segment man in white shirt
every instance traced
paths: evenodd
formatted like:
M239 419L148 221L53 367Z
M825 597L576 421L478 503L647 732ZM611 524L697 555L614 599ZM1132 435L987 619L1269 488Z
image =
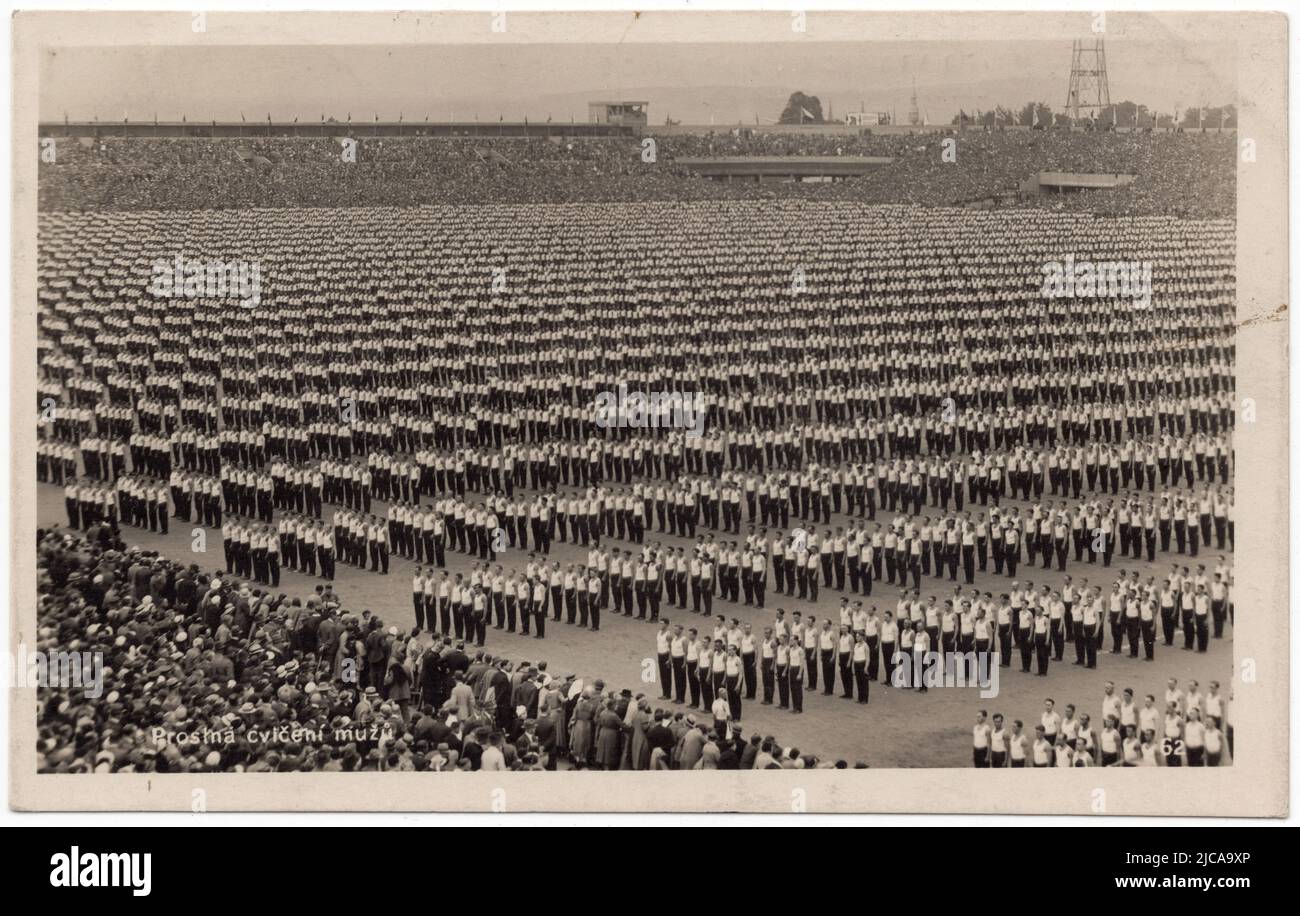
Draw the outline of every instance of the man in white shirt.
M417 565L415 569L412 581L412 598L417 630L425 631L425 590L426 580L421 566Z

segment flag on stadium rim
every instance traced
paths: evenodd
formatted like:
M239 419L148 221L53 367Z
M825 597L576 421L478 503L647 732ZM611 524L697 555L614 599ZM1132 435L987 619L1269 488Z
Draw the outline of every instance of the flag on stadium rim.
M1035 105L1031 107L1032 115L1032 126L1037 128L1039 121L1037 110L1037 106Z
M815 115L807 109L801 106L800 110L802 116L815 120Z

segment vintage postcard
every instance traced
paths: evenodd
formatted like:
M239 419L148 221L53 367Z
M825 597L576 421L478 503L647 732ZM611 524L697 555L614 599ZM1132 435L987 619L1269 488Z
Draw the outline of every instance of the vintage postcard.
M492 11L452 12L19 12L13 20L13 166L10 805L22 811L822 812L1285 816L1289 787L1287 20L1274 13Z

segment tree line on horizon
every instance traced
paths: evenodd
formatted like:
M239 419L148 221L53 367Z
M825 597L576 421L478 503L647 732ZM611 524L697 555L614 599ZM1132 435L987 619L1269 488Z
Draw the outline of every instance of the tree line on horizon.
M1130 100L1105 107L1088 119L1100 127L1135 128L1164 128L1181 127L1185 129L1206 128L1234 128L1238 125L1236 105L1179 107L1174 112L1162 112ZM1047 102L1031 101L1018 108L999 105L989 110L976 109L973 113L962 109L948 123L954 126L976 126L990 128L1017 126L1045 129L1056 126L1070 126L1071 120L1066 111L1055 111ZM827 118L819 97L795 90L790 96L777 122L781 124L844 124L844 120Z

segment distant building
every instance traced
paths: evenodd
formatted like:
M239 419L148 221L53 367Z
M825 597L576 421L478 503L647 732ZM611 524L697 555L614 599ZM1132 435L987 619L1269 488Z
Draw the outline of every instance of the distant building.
M648 120L648 101L594 101L588 103L589 116L588 121L593 124L606 124L637 127L647 126Z
M852 126L877 126L889 124L891 119L888 112L872 112L861 111L857 112L851 112L845 115L845 123Z

